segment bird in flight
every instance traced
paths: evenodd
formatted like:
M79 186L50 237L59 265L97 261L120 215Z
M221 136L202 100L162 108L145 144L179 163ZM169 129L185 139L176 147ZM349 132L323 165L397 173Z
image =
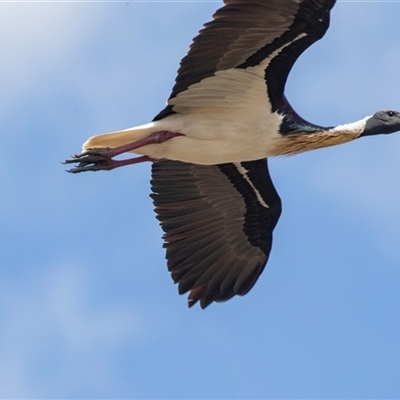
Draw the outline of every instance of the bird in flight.
M225 5L216 11L211 22L207 23L194 40L188 53L181 62L176 81L166 106L150 123L124 130L91 137L83 144L83 151L64 162L77 164L69 172L77 173L87 171L109 170L122 166L147 161L152 161L152 197L158 219L164 232L164 244L169 271L181 294L189 291L188 304L192 307L198 300L203 309L211 303L225 301L236 295L244 295L252 288L265 267L272 245L272 234L281 213L281 201L270 178L267 163L268 157L294 154L347 142L363 136L392 133L400 130L400 112L391 110L379 111L358 121L333 127L322 127L306 121L297 114L283 94L288 75L296 60L310 45L322 38L329 26L330 11L336 0L224 0ZM115 160L115 156L127 152L136 153L138 157Z

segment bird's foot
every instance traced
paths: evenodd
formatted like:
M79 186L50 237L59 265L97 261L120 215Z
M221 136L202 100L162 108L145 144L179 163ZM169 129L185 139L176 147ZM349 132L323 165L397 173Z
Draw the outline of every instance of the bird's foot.
M105 148L98 148L94 149L90 149L74 156L64 161L63 164L77 164L77 166L66 171L68 172L75 173L90 171L111 170L123 166L148 161L157 161L147 156L142 156L134 158L122 160L115 160L111 159L116 155L115 149Z

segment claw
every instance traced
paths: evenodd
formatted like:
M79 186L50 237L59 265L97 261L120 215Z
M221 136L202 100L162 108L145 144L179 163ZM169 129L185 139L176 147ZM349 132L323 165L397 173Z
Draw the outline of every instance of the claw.
M113 155L110 148L99 148L95 149L89 149L84 152L77 154L61 163L65 164L83 162L88 164L93 163L97 163L100 161L110 160Z
M114 168L118 165L115 165L119 163L112 159L113 154L110 148L97 148L95 149L90 149L78 154L71 156L71 158L64 161L63 164L70 164L79 163L76 167L66 171L68 172L76 173L88 171L109 170Z
M88 171L92 171L107 170L115 168L116 167L110 167L99 165L90 165L82 164L84 165L79 164L78 166L65 171L72 173L78 173Z
M113 160L111 157L114 155L110 149L98 149L94 150L88 150L62 162L64 164L78 163L77 166L66 171L72 173L77 173L89 171L111 170L122 166L139 163L147 161L159 161L151 158L147 156L142 156L134 158L122 160Z

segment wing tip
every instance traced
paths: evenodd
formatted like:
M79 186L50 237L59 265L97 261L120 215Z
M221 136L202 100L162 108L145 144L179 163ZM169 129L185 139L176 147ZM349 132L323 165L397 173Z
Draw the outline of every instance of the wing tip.
M195 305L198 301L200 301L200 305L202 309L206 308L213 300L208 300L206 297L208 282L206 282L196 287L192 288L189 294L188 299L188 307L190 308Z

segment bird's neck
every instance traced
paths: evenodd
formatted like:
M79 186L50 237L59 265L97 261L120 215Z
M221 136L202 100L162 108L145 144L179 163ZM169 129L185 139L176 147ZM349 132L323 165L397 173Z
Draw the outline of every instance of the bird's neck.
M334 127L323 127L310 123L299 116L286 100L285 103L278 111L283 117L280 128L280 136L273 151L274 155L290 155L321 148L345 143L359 137L364 129L366 121L369 117L363 119L355 122Z
M284 136L288 135L297 134L310 134L329 130L332 127L324 127L311 123L300 117L287 100L288 99L284 98L282 104L277 111L283 117L280 128L280 134Z

